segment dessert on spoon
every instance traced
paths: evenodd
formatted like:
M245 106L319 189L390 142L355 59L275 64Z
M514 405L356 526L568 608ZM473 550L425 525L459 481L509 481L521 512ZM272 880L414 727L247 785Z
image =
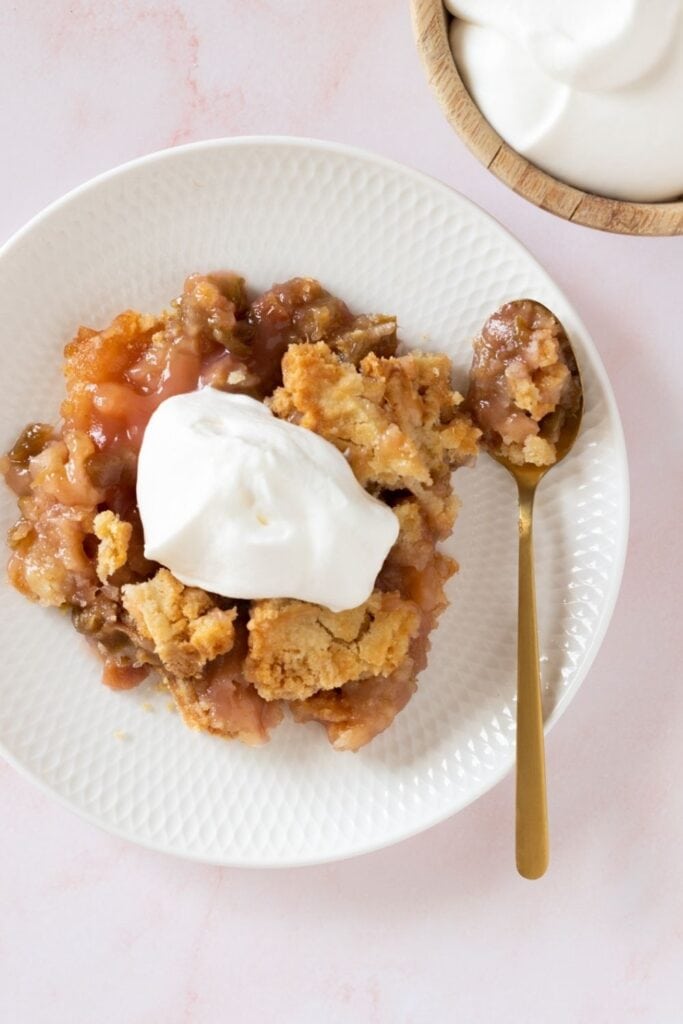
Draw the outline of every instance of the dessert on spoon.
M543 721L536 610L533 541L533 512L536 489L547 472L570 452L579 431L583 406L581 379L569 340L559 320L541 304L527 299L507 303L488 319L475 342L471 381L466 404L483 433L483 447L514 476L518 489L519 521L517 677L516 828L516 856L518 871L527 878L537 878L545 873L549 857Z

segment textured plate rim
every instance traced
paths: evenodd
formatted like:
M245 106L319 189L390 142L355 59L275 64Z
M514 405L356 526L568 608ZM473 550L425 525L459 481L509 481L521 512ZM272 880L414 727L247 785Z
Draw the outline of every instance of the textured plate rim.
M624 491L625 500L615 531L616 547L612 585L603 607L588 654L572 685L565 690L543 723L546 736L566 710L586 678L601 647L612 618L621 587L628 546L630 514L630 486L627 453L622 423L613 389L599 353L590 333L563 291L531 253L500 221L456 189L427 173L361 147L309 137L282 135L246 135L213 138L155 151L116 166L80 184L50 203L10 236L0 248L0 260L5 259L16 244L38 228L54 213L115 178L145 166L163 163L185 153L249 147L292 147L322 151L376 165L400 174L467 205L505 234L523 258L533 264L540 277L562 296L580 332L584 351L603 393L613 434L615 463ZM0 736L0 754L20 774L82 819L110 834L150 850L196 862L236 868L284 868L307 867L347 860L389 847L428 830L458 813L487 793L506 777L514 767L515 757L495 771L478 790L454 806L439 809L416 825L384 838L368 841L352 851L339 854L300 856L295 859L260 859L237 857L214 857L141 838L133 832L119 827L78 806L10 753Z

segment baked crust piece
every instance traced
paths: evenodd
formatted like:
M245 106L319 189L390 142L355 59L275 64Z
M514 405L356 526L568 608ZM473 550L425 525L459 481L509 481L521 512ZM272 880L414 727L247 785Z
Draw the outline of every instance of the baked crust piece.
M125 585L121 592L123 605L143 638L153 642L155 652L165 669L175 677L191 677L199 675L207 662L228 651L233 647L236 609L223 610L217 607L209 595L199 588L185 587L167 570L161 567L153 578L143 583Z
M283 386L276 390L271 401L272 412L318 433L344 452L359 482L369 488L418 491L436 484L447 468L453 468L476 456L479 431L467 416L457 412L463 398L450 387L450 360L445 356L417 352L402 356L382 358L370 352L357 367L340 359L324 341L313 345L290 346L282 360Z
M249 623L249 654L245 663L245 676L265 699L303 700L317 691L337 688L352 680L377 675L389 675L406 658L410 641L418 632L420 617L416 605L395 593L374 591L370 598L358 608L335 613L324 607L297 600L273 599L252 602Z
M93 521L93 532L100 542L98 546L97 557L97 575L101 582L105 583L119 569L125 565L128 555L128 550L133 528L131 524L121 519L112 510L104 510L96 515Z

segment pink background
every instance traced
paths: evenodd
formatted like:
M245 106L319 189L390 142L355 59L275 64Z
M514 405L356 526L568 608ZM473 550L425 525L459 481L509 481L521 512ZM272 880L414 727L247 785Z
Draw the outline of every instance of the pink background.
M516 877L512 852L513 790L511 778L452 820L397 847L346 863L310 869L250 872L185 863L137 848L88 826L0 762L0 1019L12 1024L162 1024L276 1021L417 1024L447 1021L574 1024L679 1024L683 1019L683 691L681 673L683 378L683 239L632 239L591 232L538 211L505 189L474 160L449 128L429 91L414 49L406 4L397 0L232 0L31 1L0 5L1 242L48 202L100 171L160 147L223 134L297 133L361 145L418 167L456 187L493 214L529 247L574 302L602 353L624 420L632 477L632 532L623 590L606 640L583 689L548 741L548 763L553 854L549 875L535 884Z

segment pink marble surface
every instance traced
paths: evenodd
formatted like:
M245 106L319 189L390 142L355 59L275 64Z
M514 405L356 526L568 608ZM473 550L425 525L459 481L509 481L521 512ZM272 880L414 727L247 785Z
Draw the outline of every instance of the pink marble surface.
M186 1022L347 1021L390 1024L477 1020L510 1024L678 1024L683 1018L683 839L681 639L683 388L682 299L683 239L633 239L599 234L555 220L513 195L477 164L446 125L426 85L413 45L406 5L398 0L280 0L187 0L172 4L156 0L31 0L0 5L1 241L54 197L104 169L161 147L210 136L255 133L307 134L366 146L438 176L483 205L527 245L571 297L599 345L622 410L632 470L632 534L622 594L607 639L579 696L549 739L548 753L553 859L547 878L532 885L515 876L511 845L513 788L510 779L452 820L398 847L350 862L306 870L259 872L220 869L169 859L117 840L84 823L1 763L0 926L0 1020L13 1024L180 1024Z

